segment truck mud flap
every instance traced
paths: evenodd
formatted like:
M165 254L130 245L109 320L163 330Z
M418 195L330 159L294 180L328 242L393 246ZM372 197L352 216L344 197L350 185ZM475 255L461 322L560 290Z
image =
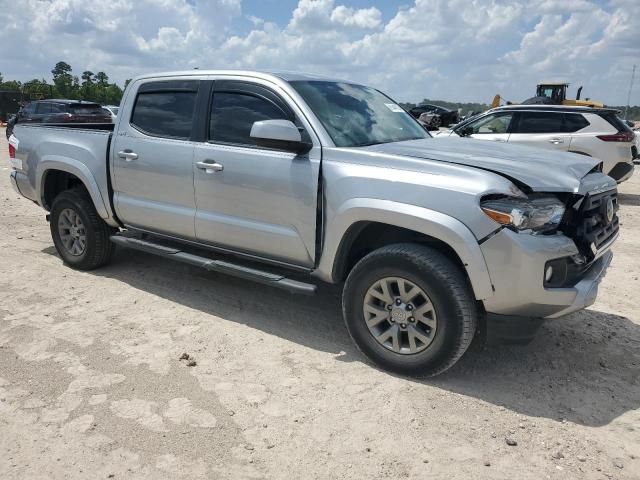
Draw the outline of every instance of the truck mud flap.
M111 241L117 245L157 255L211 271L230 275L286 290L292 293L310 295L316 294L316 285L306 283L291 279L279 274L264 271L223 260L213 259L187 252L180 249L141 239L119 235L110 236Z

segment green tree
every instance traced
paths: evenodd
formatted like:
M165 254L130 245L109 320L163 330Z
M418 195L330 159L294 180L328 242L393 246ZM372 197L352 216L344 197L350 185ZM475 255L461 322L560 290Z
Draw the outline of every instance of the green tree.
M50 98L53 90L52 86L47 83L46 79L33 79L23 84L23 92L28 94L32 98Z
M53 76L53 80L55 87L56 96L59 96L63 98L70 97L73 90L73 86L72 67L67 63L62 61L58 61L51 72Z
M101 86L106 87L108 84L109 76L104 72L101 71L95 74L95 79L97 83Z
M93 100L93 97L95 97L94 80L94 73L87 70L83 72L81 77L82 81L82 90L80 93L81 98L85 100Z

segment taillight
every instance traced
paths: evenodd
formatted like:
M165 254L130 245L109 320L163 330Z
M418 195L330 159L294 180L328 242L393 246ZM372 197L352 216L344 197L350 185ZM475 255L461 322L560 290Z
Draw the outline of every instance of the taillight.
M9 145L9 156L12 160L13 159L15 158L16 150L14 146L10 144Z
M73 115L69 113L65 113L62 117L62 120L65 121L72 121L73 119Z
M633 142L635 138L634 132L630 131L620 131L614 134L603 135L599 135L596 137L603 141L610 142Z

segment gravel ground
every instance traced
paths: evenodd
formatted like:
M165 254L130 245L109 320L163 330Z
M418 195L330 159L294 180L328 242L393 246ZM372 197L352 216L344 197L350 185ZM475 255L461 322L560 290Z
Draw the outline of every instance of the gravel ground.
M3 479L180 479L340 478L527 479L639 479L640 471L640 303L637 299L640 253L640 180L637 176L620 187L622 234L614 249L616 258L591 309L545 324L536 339L526 347L474 348L449 372L435 379L416 381L387 374L364 362L349 340L341 319L338 289L323 286L316 298L301 297L233 278L215 275L139 252L118 250L111 265L95 272L76 272L64 266L53 248L43 211L10 189L6 141L0 131L0 474Z

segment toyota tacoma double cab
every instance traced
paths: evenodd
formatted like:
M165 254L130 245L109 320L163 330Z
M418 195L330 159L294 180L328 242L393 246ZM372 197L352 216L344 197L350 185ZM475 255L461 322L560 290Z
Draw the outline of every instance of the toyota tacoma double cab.
M297 293L313 294L319 281L341 285L343 314L348 332L359 349L378 366L406 375L427 376L444 372L464 354L475 336L521 343L530 339L545 318L557 318L593 304L599 284L612 258L611 247L619 233L616 181L602 173L602 163L589 157L492 142L433 139L414 118L383 93L363 85L304 74L197 70L140 76L125 90L116 124L16 125L10 143L11 181L18 192L47 210L53 242L62 260L73 269L90 270L107 264L116 245L136 249L220 273L234 275Z

